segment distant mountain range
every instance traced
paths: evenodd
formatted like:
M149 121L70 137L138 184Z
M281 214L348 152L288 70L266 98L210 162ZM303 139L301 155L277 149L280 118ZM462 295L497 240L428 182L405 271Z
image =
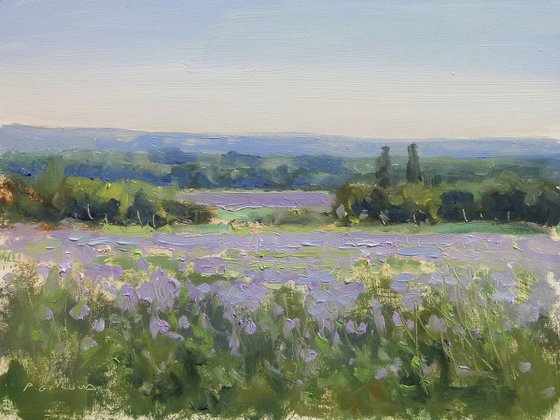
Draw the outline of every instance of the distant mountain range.
M304 134L252 135L212 135L170 132L143 132L118 129L78 128L44 128L13 124L0 127L0 153L9 150L23 152L49 152L58 153L70 150L100 150L134 152L146 152L164 149L177 149L191 153L222 153L233 152L263 156L279 154L296 155L330 155L344 157L361 157L378 155L380 148L385 145L390 146L392 155L406 155L407 144L417 142L422 156L468 158L515 157L560 159L560 144L558 140L546 138L509 138L455 139L370 139Z

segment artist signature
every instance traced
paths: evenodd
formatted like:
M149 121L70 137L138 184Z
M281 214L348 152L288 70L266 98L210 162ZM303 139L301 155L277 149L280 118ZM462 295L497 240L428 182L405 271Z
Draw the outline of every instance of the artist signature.
M98 387L88 383L84 384L64 383L56 382L52 384L41 384L38 388L38 392L42 392L54 390L64 390L71 391L78 390L93 391L97 391ZM36 385L29 382L24 386L23 392L33 388L37 389Z

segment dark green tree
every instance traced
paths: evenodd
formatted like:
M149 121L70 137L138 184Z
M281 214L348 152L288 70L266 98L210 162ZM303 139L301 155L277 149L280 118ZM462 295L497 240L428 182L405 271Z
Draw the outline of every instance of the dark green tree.
M158 210L159 210L155 203L151 201L144 190L140 189L135 193L133 205L128 208L126 216L130 222L137 223L142 226L145 225L149 225L155 228L159 227L165 224L166 222L160 215Z
M50 202L61 185L64 180L65 165L61 156L52 156L47 159L46 166L44 172L36 179L35 186L37 192L42 199Z
M385 188L389 187L391 183L390 171L391 167L391 161L389 153L390 149L388 146L383 146L382 151L380 155L377 160L375 176L377 181L377 183L380 187Z
M417 146L414 142L408 146L408 160L406 168L406 175L408 183L414 183L418 182L422 180Z

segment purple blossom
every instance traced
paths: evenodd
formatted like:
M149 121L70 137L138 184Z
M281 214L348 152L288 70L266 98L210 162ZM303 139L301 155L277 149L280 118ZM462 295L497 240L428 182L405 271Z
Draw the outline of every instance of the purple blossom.
M170 332L166 332L165 335L173 340L180 341L184 341L185 339L183 336L175 332L169 331Z
M284 313L284 309L279 305L275 303L274 303L272 307L273 313L277 316L278 316L283 313Z
M256 325L252 319L250 319L245 325L245 332L249 335L251 335L255 333L256 331Z
M289 338L291 335L293 330L299 327L301 321L297 318L292 319L288 318L286 318L283 328L283 333L286 338Z
M196 287L196 289L202 293L210 293L211 291L211 287L210 285L206 283L202 283L202 284Z
M53 319L53 313L51 309L47 307L44 311L44 318L49 321Z
M189 326L191 325L189 321L185 315L184 315L180 317L178 321L178 325L180 329L186 330L191 327Z
M48 264L44 263L40 263L42 264L38 264L37 268L37 272L44 278L42 279L46 279L51 269L51 268Z
M224 311L224 318L230 322L231 323L233 323L235 319L235 312L233 307L234 306L229 304L225 304L223 305Z
M299 318L289 319L291 318L286 318L286 325L287 327L290 331L294 329L294 328L298 328L300 324L300 322Z
M522 373L526 373L530 371L532 366L530 362L520 362L519 365L519 371Z
M333 344L338 345L341 341L338 331L335 331L334 335L333 336Z
M368 325L363 322L361 322L359 326L356 329L356 323L352 320L350 320L346 325L346 331L352 334L363 335L367 330L367 326Z
M117 279L123 275L124 271L121 266L98 265L96 264L94 265L90 265L86 266L86 271L85 276L93 278L110 278Z
M142 256L141 256L138 262L138 265L141 270L145 272L148 272L149 270L149 265L146 259Z
M166 321L162 320L159 318L154 316L150 320L150 324L149 326L152 337L155 339L159 332L163 334L166 333L170 330L170 326Z
M92 324L92 331L97 332L101 332L103 331L105 327L105 323L104 319L96 319Z
M88 305L82 302L80 302L71 309L69 313L73 318L77 320L81 320L85 318L89 314L91 310Z
M382 379L386 377L388 373L386 369L382 367L376 373L374 377L377 381L378 380Z
M153 309L158 310L163 310L172 308L179 294L180 288L181 287L178 281L172 278L163 276L163 272L156 272L156 276L161 277L143 284L137 290L139 298L151 304Z
M466 373L470 371L470 370L469 366L463 365L458 365L456 368L457 373Z
M347 322L346 326L346 330L348 333L352 333L355 334L356 332L355 324L353 320L351 320Z
M393 312L392 319L395 326L399 327L403 325L400 314L397 312Z
M363 322L362 321L358 327L357 332L358 335L362 335L366 333L367 329L367 324Z
M139 301L139 297L137 292L135 288L129 284L126 283L122 285L120 293L120 302L121 310L128 312L134 310Z
M403 303L405 308L409 310L412 310L422 304L422 299L421 292L417 290L415 290L408 292L403 298Z
M180 272L184 272L186 267L186 262L184 258L181 258L178 262L178 271Z

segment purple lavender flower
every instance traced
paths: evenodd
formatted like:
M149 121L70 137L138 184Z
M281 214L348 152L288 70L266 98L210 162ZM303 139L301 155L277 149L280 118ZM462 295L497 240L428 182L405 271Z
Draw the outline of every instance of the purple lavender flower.
M202 283L202 284L196 287L196 289L202 293L210 293L211 291L212 290L210 285L206 283Z
M346 325L346 330L347 332L352 334L356 334L356 330L355 323L353 320L349 320Z
M382 379L386 377L388 373L386 369L382 367L376 373L374 377L377 381L378 380Z
M403 325L400 314L397 312L393 312L392 319L395 326L399 327Z
M367 330L367 326L368 325L363 322L362 321L358 327L357 328L355 322L351 319L346 325L346 331L352 334L363 335Z
M520 362L519 365L519 371L522 373L526 373L530 371L531 369L531 363L529 362Z
M77 320L81 320L85 318L89 314L91 310L88 305L82 302L80 302L71 309L69 313L73 318Z
M181 287L178 281L172 278L163 276L162 273L156 272L155 276L159 277L152 281L142 284L137 290L139 298L151 304L153 309L158 310L163 310L172 308L179 294L180 288Z
M186 262L184 258L180 258L178 262L178 271L180 272L184 272L186 267Z
M256 331L256 325L252 319L250 319L245 325L245 332L249 335L251 335L255 333Z
M134 310L139 301L139 297L137 292L135 288L129 284L126 283L122 285L120 293L120 302L121 310L128 312Z
M37 265L37 271L40 276L44 279L46 279L48 275L51 268L48 264L44 263L42 263Z
M47 307L44 312L44 318L49 321L53 319L53 313L51 309Z
M173 340L180 341L184 341L185 339L183 336L175 332L170 331L166 333L165 334L165 335Z
M96 319L92 324L92 331L97 332L101 332L103 331L105 327L105 323L104 319Z
M279 305L275 303L274 303L272 307L273 313L277 316L278 316L283 313L284 313L284 309Z
M286 318L286 325L287 327L290 331L294 329L294 328L298 328L300 324L300 322L299 318L289 319L291 318Z
M362 335L366 333L367 329L367 324L363 322L361 322L357 329L356 333L361 336Z
M334 335L333 336L333 343L334 345L338 345L341 341L338 331L335 331Z
M191 325L189 321L185 315L184 315L180 317L178 321L178 325L180 329L186 330L191 327L189 326Z
M155 339L159 332L163 334L166 333L170 330L170 325L165 321L155 316L150 319L150 324L149 326L152 337Z
M149 271L149 265L146 259L142 256L139 258L138 265L139 267L142 271L147 272Z
M223 304L224 312L224 319L228 320L231 323L233 323L235 319L235 312L233 306L234 305L227 304Z

